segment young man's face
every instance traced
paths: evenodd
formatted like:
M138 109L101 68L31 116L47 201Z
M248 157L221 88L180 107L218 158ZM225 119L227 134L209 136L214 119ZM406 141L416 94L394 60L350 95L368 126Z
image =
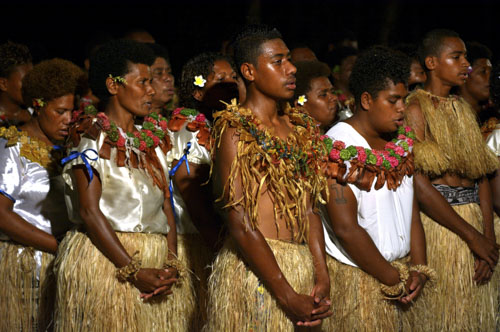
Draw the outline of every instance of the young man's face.
M434 71L438 78L442 80L445 85L452 86L459 86L465 83L468 76L468 69L469 63L466 58L466 50L465 45L461 39L457 37L448 37L443 39L440 53L438 57L436 57L436 66Z
M296 87L295 83L296 81L295 77L296 69L290 60L290 52L282 39L274 39L264 42L261 46L261 52L257 59L257 65L255 66L254 81L255 87L265 95L277 100L283 100L292 98Z
M406 87L402 82L395 85L391 81L387 87L387 88L379 92L377 97L372 100L369 111L370 120L375 130L379 133L388 133L396 131L399 127L403 125L405 105L404 100L408 94L408 91Z
M485 58L481 58L476 60L475 60L472 66L472 70L465 84L465 88L466 88L470 95L480 102L485 101L489 98L490 94L490 77L492 69L492 65L489 59Z

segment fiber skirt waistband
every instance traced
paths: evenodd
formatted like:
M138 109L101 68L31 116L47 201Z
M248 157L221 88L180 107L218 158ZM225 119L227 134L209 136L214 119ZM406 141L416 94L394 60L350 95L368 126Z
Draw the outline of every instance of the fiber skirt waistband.
M472 203L479 203L479 187L477 184L473 187L463 187L457 186L459 187L445 185L441 184L432 184L441 194L448 202L451 205L460 205Z

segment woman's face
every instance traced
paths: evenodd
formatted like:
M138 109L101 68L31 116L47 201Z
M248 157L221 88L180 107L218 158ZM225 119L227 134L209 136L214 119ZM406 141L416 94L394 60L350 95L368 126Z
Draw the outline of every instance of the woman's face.
M228 62L224 60L216 60L213 66L212 71L208 76L206 80L205 86L201 89L197 89L194 94L194 98L198 100L198 101L202 101L205 94L210 89L215 85L219 83L231 83L238 84L238 77L236 73Z
M68 134L69 125L71 120L71 114L74 108L74 94L68 94L49 101L46 105L38 110L37 120L41 129L48 139L54 143L63 140Z
M308 113L312 117L324 128L329 128L334 121L337 112L338 104L338 98L334 93L334 89L331 83L327 77L318 77L311 80L310 85L310 89L306 94L307 102L304 103L304 108Z
M143 117L149 114L152 109L152 99L155 92L154 88L152 86L152 78L150 70L150 67L144 64L129 64L129 72L123 77L126 81L126 83L120 83L116 95L119 105L135 116Z
M157 106L163 107L167 103L173 98L175 92L174 85L174 78L171 69L170 64L162 57L157 57L155 61L151 67L151 71L153 79L152 84L155 91L155 94L153 98L153 103Z

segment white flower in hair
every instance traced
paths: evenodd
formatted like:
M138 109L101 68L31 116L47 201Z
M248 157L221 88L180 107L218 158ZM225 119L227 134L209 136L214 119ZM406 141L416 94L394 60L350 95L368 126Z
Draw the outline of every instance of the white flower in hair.
M300 95L302 96L299 96L297 101L299 105L304 106L304 105L307 101L307 99L305 95Z
M203 87L205 86L206 81L203 77L202 75L198 75L200 76L195 76L194 85L195 85L202 88Z

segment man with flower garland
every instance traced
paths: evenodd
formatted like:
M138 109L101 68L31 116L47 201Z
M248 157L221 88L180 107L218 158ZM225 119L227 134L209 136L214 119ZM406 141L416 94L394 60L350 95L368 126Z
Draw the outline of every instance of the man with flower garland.
M330 319L327 331L397 331L402 325L397 302L408 304L418 296L428 278L433 276L433 271L426 266L425 239L413 190L413 170L411 148L413 144L411 129L403 127L404 98L407 94L407 82L409 75L409 59L385 47L375 46L359 56L353 68L349 85L354 95L357 107L353 117L332 127L323 139L330 153L325 172L328 178L330 197L323 214L324 218L326 250L330 256L327 260L333 287L331 293L333 316L337 319ZM409 253L411 257L408 265L406 257Z
M280 107L280 102L292 98L295 87L295 68L290 61L290 53L277 30L262 26L248 26L235 40L235 57L237 66L247 84L247 98L241 106L234 101L226 110L214 114L214 126L212 132L214 138L213 161L214 184L222 201L229 237L214 263L209 283L209 298L207 331L294 331L295 325L320 327L321 320L331 315L329 298L330 284L325 258L323 230L319 216L312 211L326 188L326 180L320 176L320 162L325 156L318 129L310 116L288 107Z
M499 257L498 246L495 241L490 190L486 175L498 169L498 159L487 147L482 138L473 109L461 98L450 94L451 87L465 84L468 74L469 63L466 57L467 49L455 31L439 29L427 33L420 45L419 57L428 77L423 88L413 92L407 100L408 106L405 114L407 123L415 129L416 139L414 152L415 160L415 192L422 211L421 217L427 239L429 264L438 271L440 279L436 291L425 298L425 305L415 307L413 320L421 322L422 331L498 331L499 316L498 311L498 273L493 273ZM428 316L422 320L423 313Z

